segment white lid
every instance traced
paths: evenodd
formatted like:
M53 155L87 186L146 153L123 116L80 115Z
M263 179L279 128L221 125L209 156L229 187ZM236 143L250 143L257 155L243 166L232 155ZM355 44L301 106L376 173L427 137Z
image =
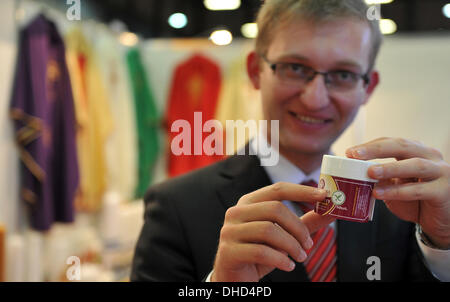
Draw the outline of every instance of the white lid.
M377 163L372 162L354 159L344 157L325 155L323 157L321 168L321 174L326 174L338 177L342 177L346 178L359 180L363 181L378 182L377 180L370 178L367 174L368 167Z

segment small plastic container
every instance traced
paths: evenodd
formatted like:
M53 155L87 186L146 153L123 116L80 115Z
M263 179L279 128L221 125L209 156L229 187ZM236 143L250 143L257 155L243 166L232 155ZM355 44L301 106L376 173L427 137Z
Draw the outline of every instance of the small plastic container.
M324 201L316 203L315 212L324 215L330 215L340 219L359 222L367 222L372 220L374 207L375 203L375 199L372 195L372 191L377 180L370 178L367 174L368 167L377 163L329 155L324 155L321 168L321 173L318 187L327 191L327 196Z

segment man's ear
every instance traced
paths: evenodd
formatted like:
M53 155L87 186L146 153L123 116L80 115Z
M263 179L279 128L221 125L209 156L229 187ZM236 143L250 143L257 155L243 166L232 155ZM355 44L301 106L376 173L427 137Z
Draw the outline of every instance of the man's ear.
M363 105L367 104L376 87L377 87L380 81L380 77L378 71L375 70L370 73L370 80L366 88L366 94L365 99L363 103Z
M247 73L255 89L260 89L260 58L258 54L254 51L252 51L247 57Z

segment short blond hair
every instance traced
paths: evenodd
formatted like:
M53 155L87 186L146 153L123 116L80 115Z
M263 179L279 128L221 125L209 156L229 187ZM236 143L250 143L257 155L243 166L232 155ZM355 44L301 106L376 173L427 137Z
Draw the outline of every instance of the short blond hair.
M364 0L266 0L260 9L257 16L258 34L255 43L255 50L261 54L266 55L269 46L274 34L279 27L284 24L288 24L294 20L300 20L302 19L316 23L320 23L343 18L355 18L359 20L364 21L370 26L372 43L372 48L369 60L369 72L374 68L376 59L383 40L383 36L380 30L378 20L368 20L367 15L368 7Z

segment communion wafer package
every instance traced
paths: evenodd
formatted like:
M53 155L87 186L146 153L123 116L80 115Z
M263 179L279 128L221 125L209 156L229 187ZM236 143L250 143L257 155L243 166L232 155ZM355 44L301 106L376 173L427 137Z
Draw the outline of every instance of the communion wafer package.
M369 178L367 171L370 166L377 163L329 155L324 155L321 168L321 172L318 187L327 191L327 196L324 201L316 203L315 212L324 215L330 215L340 219L359 222L367 222L372 220L375 202L375 198L371 195L377 180Z

